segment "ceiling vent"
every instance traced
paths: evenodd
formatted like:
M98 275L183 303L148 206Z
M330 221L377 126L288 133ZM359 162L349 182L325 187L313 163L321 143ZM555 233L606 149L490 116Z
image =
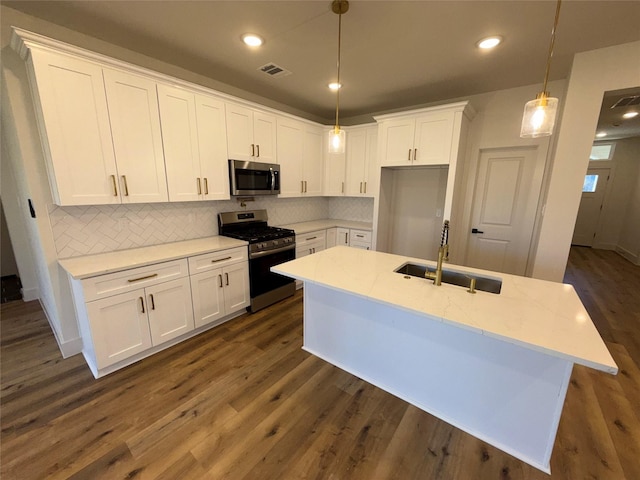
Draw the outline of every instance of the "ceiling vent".
M258 68L258 70L266 74L271 77L280 77L289 75L293 72L291 72L278 65L274 63L268 63Z
M634 95L636 96L632 96L624 97L619 100L613 105L612 104L611 108L634 106L640 105L640 95Z

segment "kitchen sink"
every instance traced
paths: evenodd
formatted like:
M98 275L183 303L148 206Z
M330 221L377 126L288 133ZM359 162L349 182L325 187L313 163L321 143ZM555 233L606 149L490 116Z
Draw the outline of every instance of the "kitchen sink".
M465 273L451 270L443 269L442 274L442 282L453 285L469 288L471 278L476 278L476 290L497 294L501 293L502 281L498 279L481 276L469 273ZM415 277L424 278L427 271L431 272L435 272L435 268L413 263L406 263L393 271L401 274Z

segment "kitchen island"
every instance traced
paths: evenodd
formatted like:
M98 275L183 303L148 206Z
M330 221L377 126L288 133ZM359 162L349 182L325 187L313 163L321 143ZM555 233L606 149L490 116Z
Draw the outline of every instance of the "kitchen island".
M617 366L572 286L517 276L448 265L447 269L460 271L472 276L492 277L503 281L500 293L468 293L466 288L445 284L436 287L432 281L394 272L408 262L435 267L434 262L348 247L337 247L273 267L272 271L304 281L304 349L321 358L393 394L447 422L548 473L551 454L572 369L574 363L612 374L617 374Z

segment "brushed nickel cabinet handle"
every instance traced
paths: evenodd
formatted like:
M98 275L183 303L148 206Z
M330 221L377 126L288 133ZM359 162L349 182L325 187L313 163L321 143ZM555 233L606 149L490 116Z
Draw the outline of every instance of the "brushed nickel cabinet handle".
M219 259L211 260L211 263L216 263L228 260L232 258L232 256L230 256L223 258Z
M408 152L408 161L411 161L411 149L409 149Z
M154 274L153 274L146 276L133 279L129 279L127 280L130 284L131 283L135 282L152 278L156 277L159 275L156 273Z
M219 287L222 288L223 286L222 275L220 274L218 275L219 279Z
M144 304L144 300L143 297L139 297L139 298L141 305L141 311L142 309L141 313L146 313L145 310Z
M259 144L256 144L257 155L256 155L259 159L260 155L260 151Z
M226 285L228 286L229 284L229 277L228 273L225 272Z
M149 294L149 295L151 302L151 310L155 310L155 304L153 294Z
M114 196L118 197L117 184L115 175L110 175L114 192Z
M126 176L124 175L122 175L122 177L124 184L125 196L129 196L128 186L127 183Z
M201 183L201 181L199 177L197 179L197 194L200 195L202 194Z
M204 179L204 185L205 195L207 195L209 194L208 187L208 181L206 177Z
M255 144L251 144L252 152L251 156L254 157L255 155Z

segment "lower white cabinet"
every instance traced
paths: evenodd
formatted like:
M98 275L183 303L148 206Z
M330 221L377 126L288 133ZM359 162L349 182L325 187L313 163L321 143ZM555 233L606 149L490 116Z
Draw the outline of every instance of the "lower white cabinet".
M235 312L248 306L250 302L249 291L249 282L247 264L245 262L197 274L191 276L191 287L196 328L211 324L224 318L227 314Z
M326 230L320 230L302 234L296 235L296 258L300 258L323 250L326 248Z
M350 232L348 228L344 228L341 227L337 228L336 243L337 245L348 246L349 246L349 242Z
M247 251L244 246L105 274L81 280L70 279L83 343L83 354L96 378L105 375L232 318L250 304Z
M340 227L329 229L335 231L335 238L334 243L330 246L338 245L354 247L354 248L371 249L371 231L359 230Z

